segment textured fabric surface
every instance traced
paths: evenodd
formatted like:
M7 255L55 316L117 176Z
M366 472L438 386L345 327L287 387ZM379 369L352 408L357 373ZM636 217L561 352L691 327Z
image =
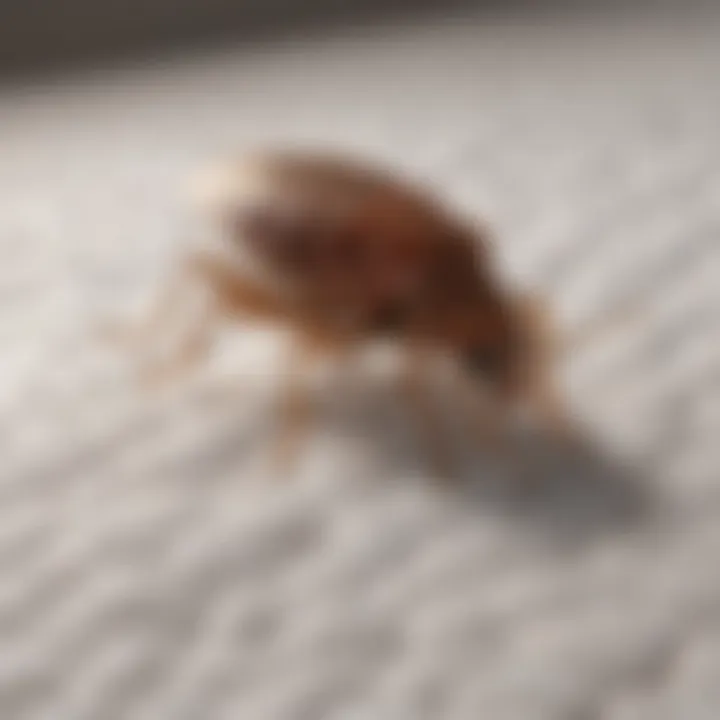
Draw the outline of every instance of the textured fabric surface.
M714 20L698 23L495 24L484 21L388 29L108 72L0 93L0 363L0 716L5 720L320 720L471 720L712 720L720 707L720 448L720 323L719 43ZM410 412L394 395L390 375L366 371L352 387L333 374L317 390L323 407L295 474L279 482L268 464L283 339L251 328L229 334L211 365L175 388L147 398L131 382L132 364L92 338L99 318L133 311L152 295L191 230L177 189L199 162L227 148L288 139L336 144L382 158L431 181L463 210L487 216L497 230L502 264L510 282L543 288L567 327L604 313L627 296L643 297L642 317L572 358L564 370L569 402L597 439L597 452L573 457L534 440L516 455L529 465L522 477L486 459L463 430L456 400L438 388L438 403L457 440L458 485L438 487L425 462Z

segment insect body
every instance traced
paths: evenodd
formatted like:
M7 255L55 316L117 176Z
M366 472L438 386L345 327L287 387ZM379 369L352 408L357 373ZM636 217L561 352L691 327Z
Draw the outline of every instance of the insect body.
M187 261L163 310L176 313L193 286L203 288L207 302L185 344L184 360L194 359L205 346L213 320L250 318L280 324L292 331L295 341L285 405L284 445L296 437L308 414L307 399L298 386L297 364L320 351L344 350L380 337L391 338L409 350L408 378L416 377L419 359L437 350L453 354L467 377L490 401L496 419L517 401L534 400L545 409L558 406L539 367L542 340L537 333L539 326L529 311L537 307L509 296L497 279L486 232L467 223L424 190L381 169L350 159L300 152L263 153L227 164L205 177L197 189L201 207L209 218L210 238ZM419 381L407 383L431 434L435 434ZM157 316L154 326L162 327L165 312Z

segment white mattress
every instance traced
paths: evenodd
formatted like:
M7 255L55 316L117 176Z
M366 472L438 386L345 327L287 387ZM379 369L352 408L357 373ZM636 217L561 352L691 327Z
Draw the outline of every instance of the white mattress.
M718 24L710 17L696 22L487 20L385 28L158 62L4 90L0 95L0 364L0 716L5 720L320 720L479 720L713 720L720 709L720 322L720 101ZM148 398L132 386L129 360L97 345L91 329L101 317L128 312L152 294L190 231L177 188L197 164L229 148L287 140L339 145L384 159L435 184L461 210L486 216L497 229L508 282L542 287L567 327L604 312L629 294L644 298L642 316L567 363L567 399L598 441L594 458L570 458L535 446L524 481L487 462L462 429L452 396L440 397L457 442L458 485L437 486L425 461L410 413L389 390L391 378L367 373L351 387L334 375L316 390L324 405L295 473L280 481L268 467L283 344L274 335L251 329L233 331L218 360L173 389Z

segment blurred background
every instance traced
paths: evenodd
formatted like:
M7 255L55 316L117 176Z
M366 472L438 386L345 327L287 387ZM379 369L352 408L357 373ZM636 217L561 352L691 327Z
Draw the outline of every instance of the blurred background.
M637 0L633 3L623 3L616 0L600 3L583 0L548 0L541 2L526 0L452 0L442 3L435 0L393 0L389 3L378 0L247 0L241 3L230 0L155 0L151 2L108 0L101 4L80 0L52 4L7 0L3 3L2 50L3 70L30 67L50 68L62 61L91 62L103 57L162 52L168 48L185 49L191 46L253 41L290 32L306 33L312 28L325 30L391 21L411 22L430 17L463 19L481 12L484 19L515 18L520 22L532 24L582 18L597 20L612 15L616 17L667 15L682 19L713 8L712 0L692 0L690 4L669 0Z
M5 720L237 720L478 720L712 720L720 707L720 454L717 441L720 424L720 5L695 0L622 2L299 0L3 0L0 4L0 541L0 719ZM207 368L173 387L148 396L133 383L133 360L98 341L97 322L143 308L196 229L182 191L197 167L225 153L278 142L360 151L430 183L459 210L486 219L497 232L500 266L509 283L547 296L564 331L633 303L642 309L630 322L565 358L558 368L568 402L594 442L580 453L536 438L522 438L511 464L486 457L469 431L457 399L441 383L435 388L439 412L453 440L458 482L441 486L428 467L412 417L383 373L325 378L318 416L297 468L280 480L268 465L282 362L281 341L260 328L227 333Z

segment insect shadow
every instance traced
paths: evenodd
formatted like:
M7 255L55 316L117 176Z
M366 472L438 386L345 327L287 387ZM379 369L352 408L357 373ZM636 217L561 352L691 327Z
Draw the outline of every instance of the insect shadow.
M314 462L334 443L350 449L333 454L332 474L341 480L357 475L357 482L379 483L416 482L431 487L445 501L457 502L476 510L479 516L490 514L508 519L531 532L572 547L590 541L646 528L658 515L660 507L658 494L639 466L618 460L587 438L558 440L537 430L516 430L506 444L493 448L474 444L467 428L447 426L453 446L452 472L442 477L434 475L414 426L412 414L389 392L365 387L353 392L337 392L320 410L295 458L279 471L268 472L268 481L293 486L314 471ZM194 485L194 478L222 478L222 482L234 482L242 477L248 453L257 451L271 461L275 426L272 405L267 397L244 404L244 412L232 415L204 437L203 441L179 456L176 471ZM375 470L362 470L359 477L357 460L361 455ZM442 420L462 420L452 415ZM234 403L230 396L223 403Z
M515 519L555 541L573 546L604 537L646 529L659 512L659 497L653 490L650 480L638 465L615 458L588 439L580 439L557 441L540 433L528 431L516 433L511 442L490 461L482 458L470 464L458 486L458 495L465 502L473 502Z
M616 457L586 434L560 439L549 433L528 428L512 430L507 442L495 446L474 441L473 435L452 410L444 418L453 448L454 461L447 476L434 477L427 463L427 455L413 430L412 415L392 407L391 396L385 393L383 398L366 399L359 417L351 412L338 413L331 432L364 436L365 443L377 454L383 477L410 478L412 482L429 480L445 497L475 509L480 514L504 517L533 533L538 532L552 541L573 546L614 535L647 529L659 516L661 505L659 493L639 463Z

